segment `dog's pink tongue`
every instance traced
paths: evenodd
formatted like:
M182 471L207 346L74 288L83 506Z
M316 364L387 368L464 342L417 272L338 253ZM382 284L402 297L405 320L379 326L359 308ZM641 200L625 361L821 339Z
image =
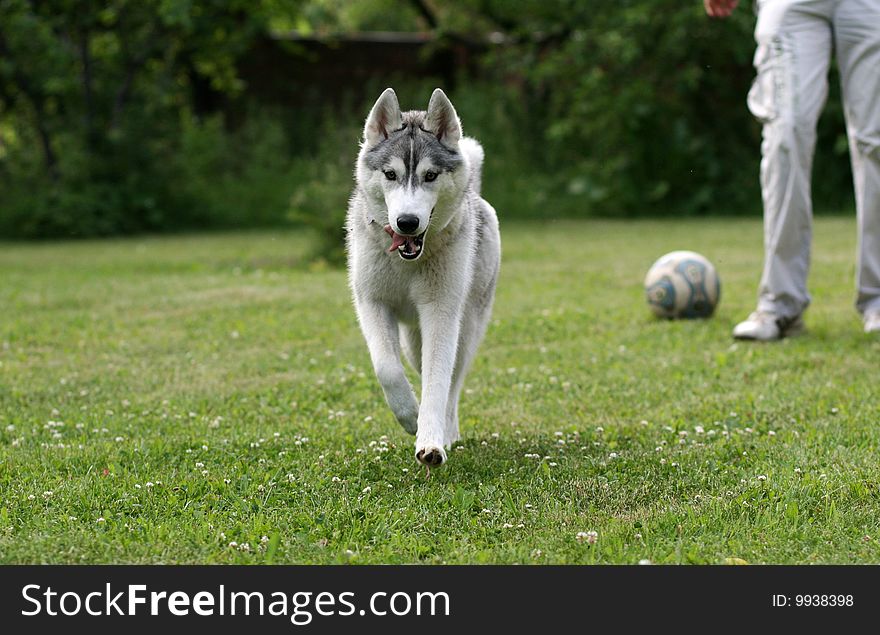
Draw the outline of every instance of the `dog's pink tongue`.
M388 251L393 252L406 243L406 238L398 234L392 229L390 225L384 226L384 231L389 234L392 238L392 243Z

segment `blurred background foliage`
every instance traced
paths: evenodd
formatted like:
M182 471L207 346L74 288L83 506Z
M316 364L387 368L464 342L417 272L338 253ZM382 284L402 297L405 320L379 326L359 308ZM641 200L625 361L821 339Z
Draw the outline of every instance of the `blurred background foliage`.
M467 133L483 141L487 155L484 193L503 218L613 217L761 213L758 180L760 129L748 112L744 100L752 78L754 14L746 2L727 22L707 19L699 1L659 0L49 0L0 0L0 238L64 237L290 224L317 227L327 242L319 247L331 260L340 258L339 240L363 118L384 86L395 86L403 108L425 108L432 87L443 85L455 103ZM820 126L814 190L818 210L852 208L849 166L837 80L833 76L830 100Z

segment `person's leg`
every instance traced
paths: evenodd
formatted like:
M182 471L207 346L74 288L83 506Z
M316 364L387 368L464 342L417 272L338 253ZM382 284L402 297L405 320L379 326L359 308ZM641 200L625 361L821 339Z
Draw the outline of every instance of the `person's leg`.
M827 77L832 46L831 17L835 0L771 0L760 4L755 36L758 45L755 57L757 76L748 97L749 109L763 124L762 158L760 175L764 208L765 262L759 289L758 313L774 316L778 323L771 331L756 332L756 339L775 339L784 334L785 328L796 320L809 304L806 282L809 268L812 212L810 177L816 134L816 124L827 97ZM748 338L742 324L733 334Z
M840 0L834 16L835 47L840 70L854 181L859 237L857 276L857 309L865 315L867 329L870 314L880 311L880 0Z

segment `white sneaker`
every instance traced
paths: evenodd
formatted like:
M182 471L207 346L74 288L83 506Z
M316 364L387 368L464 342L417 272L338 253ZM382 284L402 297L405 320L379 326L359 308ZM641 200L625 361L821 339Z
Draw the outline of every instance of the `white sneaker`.
M800 315L793 318L784 318L769 312L755 311L744 321L735 326L732 336L737 339L765 341L775 341L788 336L796 335L804 330L804 324ZM880 330L880 321L878 321L878 330Z
M867 333L880 333L880 309L875 309L866 312L863 317L864 323L864 331Z

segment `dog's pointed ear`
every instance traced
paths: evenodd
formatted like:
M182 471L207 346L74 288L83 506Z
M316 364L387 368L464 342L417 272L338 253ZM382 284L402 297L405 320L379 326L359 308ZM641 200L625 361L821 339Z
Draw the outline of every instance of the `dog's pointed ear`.
M444 144L451 147L456 147L462 135L461 124L452 103L441 89L437 88L433 92L428 105L425 127L437 137Z
M389 137L390 132L401 128L402 122L401 112L396 94L392 88L387 88L375 103L366 121L364 132L364 141L370 149Z

